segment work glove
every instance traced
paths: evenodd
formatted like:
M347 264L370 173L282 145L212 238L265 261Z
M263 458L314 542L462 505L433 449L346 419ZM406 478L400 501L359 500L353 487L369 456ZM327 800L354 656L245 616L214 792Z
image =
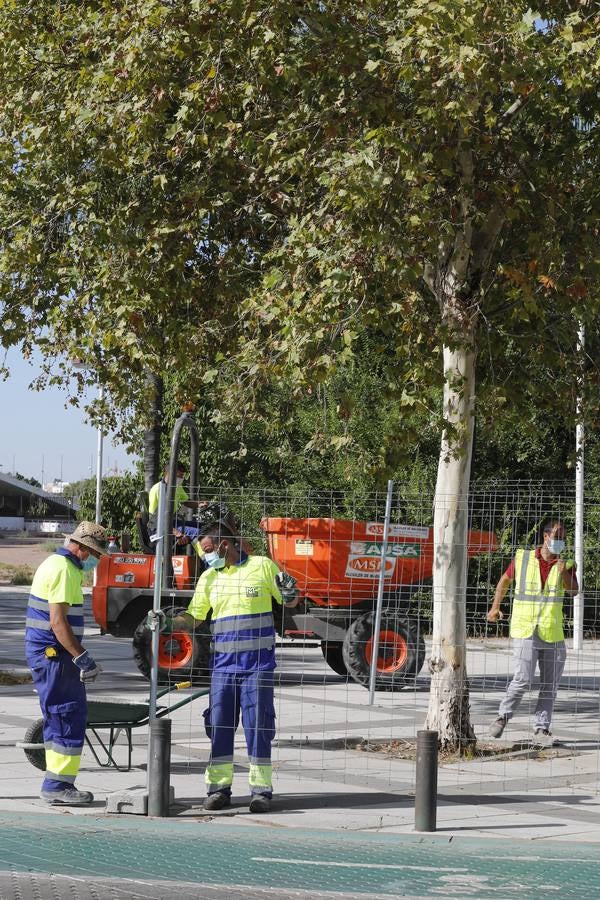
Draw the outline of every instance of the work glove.
M144 622L144 627L153 632L157 627L160 634L173 634L174 628L173 618L169 616L162 610L155 611L151 609L148 613Z
M80 670L80 679L83 683L94 681L102 671L101 667L96 662L86 649L84 652L78 656L73 658L73 662Z
M286 604L294 602L298 595L298 591L296 579L287 573L283 572L279 572L276 576L275 581L282 597L283 602Z

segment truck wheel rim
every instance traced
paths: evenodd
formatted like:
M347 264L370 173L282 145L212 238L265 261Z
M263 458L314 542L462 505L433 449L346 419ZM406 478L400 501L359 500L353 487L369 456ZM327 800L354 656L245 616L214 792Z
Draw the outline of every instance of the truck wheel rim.
M390 630L382 630L379 637L379 641L376 671L382 673L392 673L397 671L405 665L408 655L408 648L406 640L402 635ZM366 642L365 649L365 657L369 667L372 661L373 649L373 637Z
M185 632L176 632L170 635L161 635L159 639L158 663L161 668L171 669L183 667L191 661L193 654L194 645L192 636Z

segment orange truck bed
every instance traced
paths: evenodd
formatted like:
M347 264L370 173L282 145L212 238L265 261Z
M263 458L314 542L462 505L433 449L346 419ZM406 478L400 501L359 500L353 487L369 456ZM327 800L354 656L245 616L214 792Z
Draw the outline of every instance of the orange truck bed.
M381 562L383 523L321 518L296 519L290 518L263 518L261 528L266 534L270 556L287 572L296 578L301 593L317 605L335 608L353 606L376 596ZM425 526L391 524L385 563L385 588L387 592L395 591L402 586L415 585L431 579L433 567L433 529ZM498 549L495 533L488 531L468 531L468 557L490 552Z

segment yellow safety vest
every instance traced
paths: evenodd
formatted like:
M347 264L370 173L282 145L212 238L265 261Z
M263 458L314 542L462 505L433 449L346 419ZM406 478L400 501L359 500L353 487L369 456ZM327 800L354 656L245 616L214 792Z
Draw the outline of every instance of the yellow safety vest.
M563 607L564 589L561 576L555 564L550 570L545 584L542 589L539 561L533 549L520 549L516 551L515 564L515 584L510 629L510 636L514 638L527 638L533 635L536 630L542 640L548 642L557 642L564 640L563 625Z
M149 492L148 511L150 515L154 515L158 512L159 492L161 482L158 482L153 485ZM181 485L177 485L175 491L175 509L177 510L181 504L186 502L189 498L187 493ZM165 501L167 496L168 485L165 484Z

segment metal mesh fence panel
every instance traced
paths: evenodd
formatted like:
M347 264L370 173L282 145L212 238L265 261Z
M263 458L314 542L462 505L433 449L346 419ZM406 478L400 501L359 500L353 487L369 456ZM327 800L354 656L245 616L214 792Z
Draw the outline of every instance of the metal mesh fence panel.
M375 703L369 706L367 685L373 653L373 612L380 570L385 492L356 494L300 490L199 488L193 499L224 504L238 518L240 538L253 553L268 555L297 581L302 603L292 611L274 605L277 633L275 687L277 730L273 744L274 790L295 786L295 791L317 792L323 780L354 788L408 791L414 786L414 734L425 722L429 698L433 597L433 492L397 487L393 496L389 545L385 560L384 600L378 653ZM598 605L600 503L589 495L585 505L585 584L584 650L576 654L570 649L573 615L572 599L565 597L564 614L567 659L554 710L552 746L538 746L534 738L539 671L500 739L490 739L488 730L516 667L508 635L512 590L503 602L504 618L495 624L486 619L498 580L520 548L540 546L540 524L550 516L563 521L568 535L564 559L571 559L575 504L572 485L561 483L507 482L474 486L468 500L468 564L466 586L466 653L471 721L479 742L475 750L441 759L440 789L471 793L511 791L522 794L595 788L598 771L598 675L595 664ZM187 733L180 746L187 749L190 766L208 758L209 742L196 711L185 711ZM176 636L161 637L162 680L174 683L190 663ZM184 594L175 588L183 572L192 572L198 556L174 556L170 603L184 609L192 593L194 574ZM242 727L236 732L234 761L241 774L248 766ZM207 684L209 675L200 665L194 681ZM198 625L192 639L207 643L206 632Z

